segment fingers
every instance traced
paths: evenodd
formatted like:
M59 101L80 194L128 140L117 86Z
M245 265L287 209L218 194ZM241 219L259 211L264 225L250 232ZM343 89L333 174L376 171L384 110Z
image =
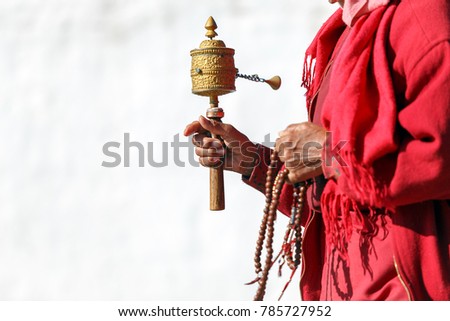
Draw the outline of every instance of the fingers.
M326 132L324 128L309 122L294 124L290 125L285 129L279 133L279 137L276 141L275 149L278 153L280 159L289 171L288 178L288 182L294 183L318 176L322 173L322 150L324 142L326 138Z
M208 137L203 134L194 135L193 140L194 145L196 145L195 152L198 157L199 155L199 163L204 166L209 167L213 167L218 165L222 160L221 158L225 156L225 149L222 144L220 140Z
M303 143L307 143L304 138L308 133L308 126L311 123L305 122L301 123L297 123L291 124L284 129L283 131L279 132L279 137L276 141L276 145L275 148L281 156L285 156L286 152L291 151L297 147L299 142Z
M233 126L218 121L206 119L205 117L201 116L200 115L199 121L200 125L206 130L212 133L212 134L219 135L226 139L227 138L232 135L235 130Z
M211 138L209 133L199 133L201 134L196 134L192 136L192 143L195 145L193 146L202 147L204 143L208 142L209 137L210 138L220 143L221 142L217 139L215 139Z
M298 166L302 161L302 145L303 139L302 141L303 132L301 132L303 125L302 123L298 124L291 124L284 130L279 133L279 137L276 141L275 149L278 153L280 160L286 164L286 167L291 168Z
M225 149L221 146L219 147L207 147L209 148L196 147L195 150L196 155L200 157L223 157L225 154Z
M312 124L309 122L304 122L300 123L297 123L291 124L284 129L283 131L279 132L279 135L280 137L292 134L293 132L297 132L299 133L309 129L307 128Z
M253 145L245 135L229 124L225 124L219 121L209 120L202 116L197 120L186 126L183 134L187 136L192 136L192 143L196 146L195 151L196 154L199 158L199 163L204 166L211 167L216 167L226 160L227 163L232 164L231 156L229 155L235 154L239 157L243 157L243 150L241 149L246 143ZM220 135L220 140L215 137Z
M232 125L223 123L219 121L210 120L202 116L200 116L199 120L187 125L184 131L184 136L189 136L193 134L201 134L210 133L216 135L221 136L225 142L240 141L244 141L249 139L233 127Z
M275 149L278 153L279 156L282 161L285 162L285 159L290 157L295 147L294 143L292 141L290 136L282 136L278 138L277 139L275 145Z
M221 158L213 157L201 157L203 158L199 158L199 162L202 166L207 167L215 167L219 165L222 161L222 159Z
M303 161L303 159L300 155L293 153L285 157L285 164L286 168L291 169L300 167L304 167L305 165Z
M297 123L295 124L291 124L288 126L283 130L279 132L279 135L280 137L289 134L289 132L290 132L299 128L301 124L297 124Z
M292 124L287 127L287 128L280 132L279 131L279 136L276 141L275 149L281 154L284 150L289 149L293 147L292 141L294 137L293 136L293 131L297 129L301 124Z
M184 135L187 136L189 136L195 133L204 133L208 131L204 129L198 121L195 121L190 124L187 125L184 131Z

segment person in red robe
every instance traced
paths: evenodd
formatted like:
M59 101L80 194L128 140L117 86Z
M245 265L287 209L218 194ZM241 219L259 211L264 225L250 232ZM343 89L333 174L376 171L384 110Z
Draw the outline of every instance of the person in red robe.
M290 125L280 133L275 146L281 160L278 170L284 167L289 169L288 182L292 184L311 179L313 183L307 193L308 205L303 221L304 231L302 266L300 289L303 300L450 300L450 18L450 4L448 0L330 0L331 4L338 1L341 6L323 25L307 50L302 81L305 88L309 121ZM271 151L265 146L251 143L249 139L231 125L207 120L203 117L185 127L185 136L192 135L200 163L205 166L215 166L224 159L226 168L241 174L244 182L264 193L265 177ZM279 210L289 217L292 201L292 185L286 184L281 192ZM227 148L223 148L221 142L209 137L208 132L221 135Z

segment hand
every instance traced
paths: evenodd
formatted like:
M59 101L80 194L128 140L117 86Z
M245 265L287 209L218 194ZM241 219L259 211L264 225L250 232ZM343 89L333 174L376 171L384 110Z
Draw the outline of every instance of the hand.
M279 133L279 137L276 142L275 148L281 161L285 163L286 168L289 170L288 181L293 184L299 182L315 177L322 174L322 151L326 138L326 130L323 128L310 122L304 122L302 123L289 125L286 129Z
M198 120L193 122L187 126L184 132L185 137L194 134L192 141L196 147L195 152L199 157L200 164L207 167L215 167L219 165L224 161L224 169L233 171L243 175L250 176L258 156L256 152L256 145L251 142L247 137L232 126L232 125L208 119L202 116ZM223 142L218 139L210 137L209 133L222 136Z

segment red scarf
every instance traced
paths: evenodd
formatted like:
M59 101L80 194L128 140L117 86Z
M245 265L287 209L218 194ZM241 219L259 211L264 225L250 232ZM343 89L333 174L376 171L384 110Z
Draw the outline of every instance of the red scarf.
M332 142L326 142L324 159L325 163L332 148L340 141L348 141L339 152L341 164L334 162L332 166L323 165L326 177L331 173L340 172L338 180L329 179L321 198L322 213L326 229L327 243L334 246L345 258L348 240L352 232L352 220L349 213L353 211L363 227L362 237L369 241L377 231L372 219L383 206L386 195L386 185L376 179L373 168L374 161L387 154L397 150L394 137L397 113L395 97L386 51L386 42L389 28L396 5L392 4L378 8L356 20L333 63L328 94L323 104L322 123L325 128L332 133ZM345 26L342 20L342 12L340 8L321 28L306 53L302 85L307 88L306 98L309 107L313 97L319 88L320 82L334 48ZM361 208L370 209L362 215ZM348 190L354 193L349 195Z

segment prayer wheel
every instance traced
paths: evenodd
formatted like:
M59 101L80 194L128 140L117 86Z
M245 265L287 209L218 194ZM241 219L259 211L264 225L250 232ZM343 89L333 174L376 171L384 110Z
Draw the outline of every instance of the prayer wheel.
M281 84L281 79L277 76L270 79L266 80L255 75L245 75L239 74L234 62L235 49L227 48L222 40L213 39L218 35L215 31L217 29L217 25L213 18L209 17L205 25L207 31L205 35L208 39L202 41L198 49L194 49L190 51L191 59L191 67L192 93L197 95L209 97L210 105L206 113L207 118L220 122L224 114L223 109L219 107L219 102L218 97L236 91L235 81L238 77L247 79L258 82L266 82L275 90L279 88ZM223 162L218 166L210 169L210 210L215 211L223 210L225 207L224 188L223 171ZM212 135L212 137L220 139L220 136Z

